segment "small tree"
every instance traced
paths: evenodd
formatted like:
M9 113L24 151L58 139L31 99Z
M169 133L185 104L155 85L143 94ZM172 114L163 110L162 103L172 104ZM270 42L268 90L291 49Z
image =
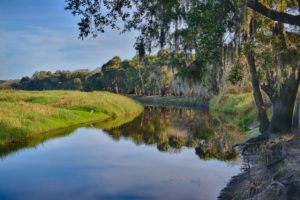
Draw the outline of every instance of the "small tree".
M75 78L73 81L75 91L76 90L82 90L83 86L82 88L82 83L80 78Z

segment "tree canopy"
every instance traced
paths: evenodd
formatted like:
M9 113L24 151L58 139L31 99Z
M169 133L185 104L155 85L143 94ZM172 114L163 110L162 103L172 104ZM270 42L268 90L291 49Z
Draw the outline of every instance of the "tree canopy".
M79 37L84 38L90 35L96 36L100 32L104 32L107 27L124 31L136 30L140 32L136 45L139 57L143 59L146 52L151 53L152 48L168 48L171 52L171 62L176 65L175 55L179 55L178 52L183 52L196 57L194 63L183 70L184 74L190 74L198 76L208 86L218 91L218 86L224 79L224 49L231 46L231 51L234 51L234 66L228 78L235 84L242 79L243 66L247 66L252 86L262 132L285 132L291 127L292 117L295 101L300 81L299 55L300 0L214 0L210 1L200 0L66 0L67 4L66 9L71 11L73 15L77 15L81 17L79 24L80 33ZM273 114L270 124L266 111L266 105L264 101L262 91L269 97L273 107ZM279 121L284 121L283 125L277 126ZM289 106L285 105L287 101Z

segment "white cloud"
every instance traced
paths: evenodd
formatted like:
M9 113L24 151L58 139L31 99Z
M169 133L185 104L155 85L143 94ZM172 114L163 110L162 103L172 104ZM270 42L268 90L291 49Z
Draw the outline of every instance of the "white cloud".
M31 28L30 31L0 31L0 68L1 72L0 76L0 80L5 79L12 79L19 78L26 75L31 75L34 71L43 70L49 70L53 71L59 69L71 70L85 68L93 69L100 66L113 56L118 55L124 58L131 58L134 54L133 44L136 33L129 33L121 35L118 32L110 31L96 38L89 38L83 41L77 38L76 33L60 31L35 27L37 28Z

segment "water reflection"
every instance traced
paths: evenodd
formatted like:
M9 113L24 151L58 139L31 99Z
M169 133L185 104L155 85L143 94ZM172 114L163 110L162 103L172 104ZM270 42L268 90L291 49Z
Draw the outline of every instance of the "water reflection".
M190 110L157 108L148 107L142 115L132 121L131 117L112 119L105 122L90 124L80 128L76 127L49 134L43 134L34 139L12 147L0 149L1 158L0 163L0 199L149 199L201 199L205 200L216 199L219 193L233 175L240 173L239 163L235 162L237 155L232 148L232 144L240 142L243 138L239 132L232 127L224 125L217 119L208 114Z
M182 148L186 147L195 148L197 155L202 159L235 160L239 154L231 147L235 144L238 143L244 139L244 135L240 133L237 129L231 126L225 125L219 120L208 113L195 111L188 109L178 109L154 107L146 107L144 113L130 123L124 125L116 128L106 129L107 133L116 141L117 141L124 137L132 140L135 144L139 145L143 144L148 145L156 145L157 149L162 152L176 153L180 152ZM101 125L94 125L101 128Z
M88 128L79 128L73 134L67 137L53 139L34 149L27 149L6 158L0 162L0 199L28 199L32 200L63 199L79 200L84 199L125 199L173 199L195 199L214 200L231 176L239 173L239 166L215 160L208 161L200 160L195 155L193 149L183 148L180 154L172 154L160 153L150 146L137 146L129 140L120 140L116 143L109 136L100 130Z
M28 138L18 142L19 143L13 143L9 145L3 146L0 145L0 158L4 158L7 156L22 150L29 148L36 148L37 146L46 142L49 140L59 138L66 137L70 135L75 132L78 128L85 127L94 127L94 125L100 129L111 129L115 127L119 127L124 124L131 122L135 117L136 119L136 114L132 114L134 115L128 115L116 118L111 118L107 120L98 123L92 124L89 123L85 124L80 124L68 127L69 128L60 129L47 132L41 134L37 134L32 138Z
M238 154L232 146L239 143L245 139L245 135L240 133L236 128L222 123L218 118L212 116L206 112L201 112L189 109L164 108L160 107L146 107L144 112L138 117L132 116L128 116L112 119L97 123L80 125L50 132L41 134L34 138L29 139L16 144L11 144L10 146L0 147L0 158L26 148L33 148L40 144L45 142L50 139L68 136L80 127L89 127L104 130L110 135L113 140L118 141L122 138L126 138L131 140L137 145L155 145L160 152L180 153L183 148L194 148L199 158L204 160L215 159L226 161L237 160Z

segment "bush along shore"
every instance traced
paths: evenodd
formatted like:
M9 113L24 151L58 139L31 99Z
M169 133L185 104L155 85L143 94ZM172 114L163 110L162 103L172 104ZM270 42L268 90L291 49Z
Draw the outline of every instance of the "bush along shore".
M0 147L3 147L22 142L38 137L47 132L48 133L54 130L91 122L104 121L113 118L121 117L132 118L139 115L142 112L143 108L140 104L127 97L106 92L90 92L90 93L75 91L46 91L40 92L17 91L8 90L4 91L0 91Z

